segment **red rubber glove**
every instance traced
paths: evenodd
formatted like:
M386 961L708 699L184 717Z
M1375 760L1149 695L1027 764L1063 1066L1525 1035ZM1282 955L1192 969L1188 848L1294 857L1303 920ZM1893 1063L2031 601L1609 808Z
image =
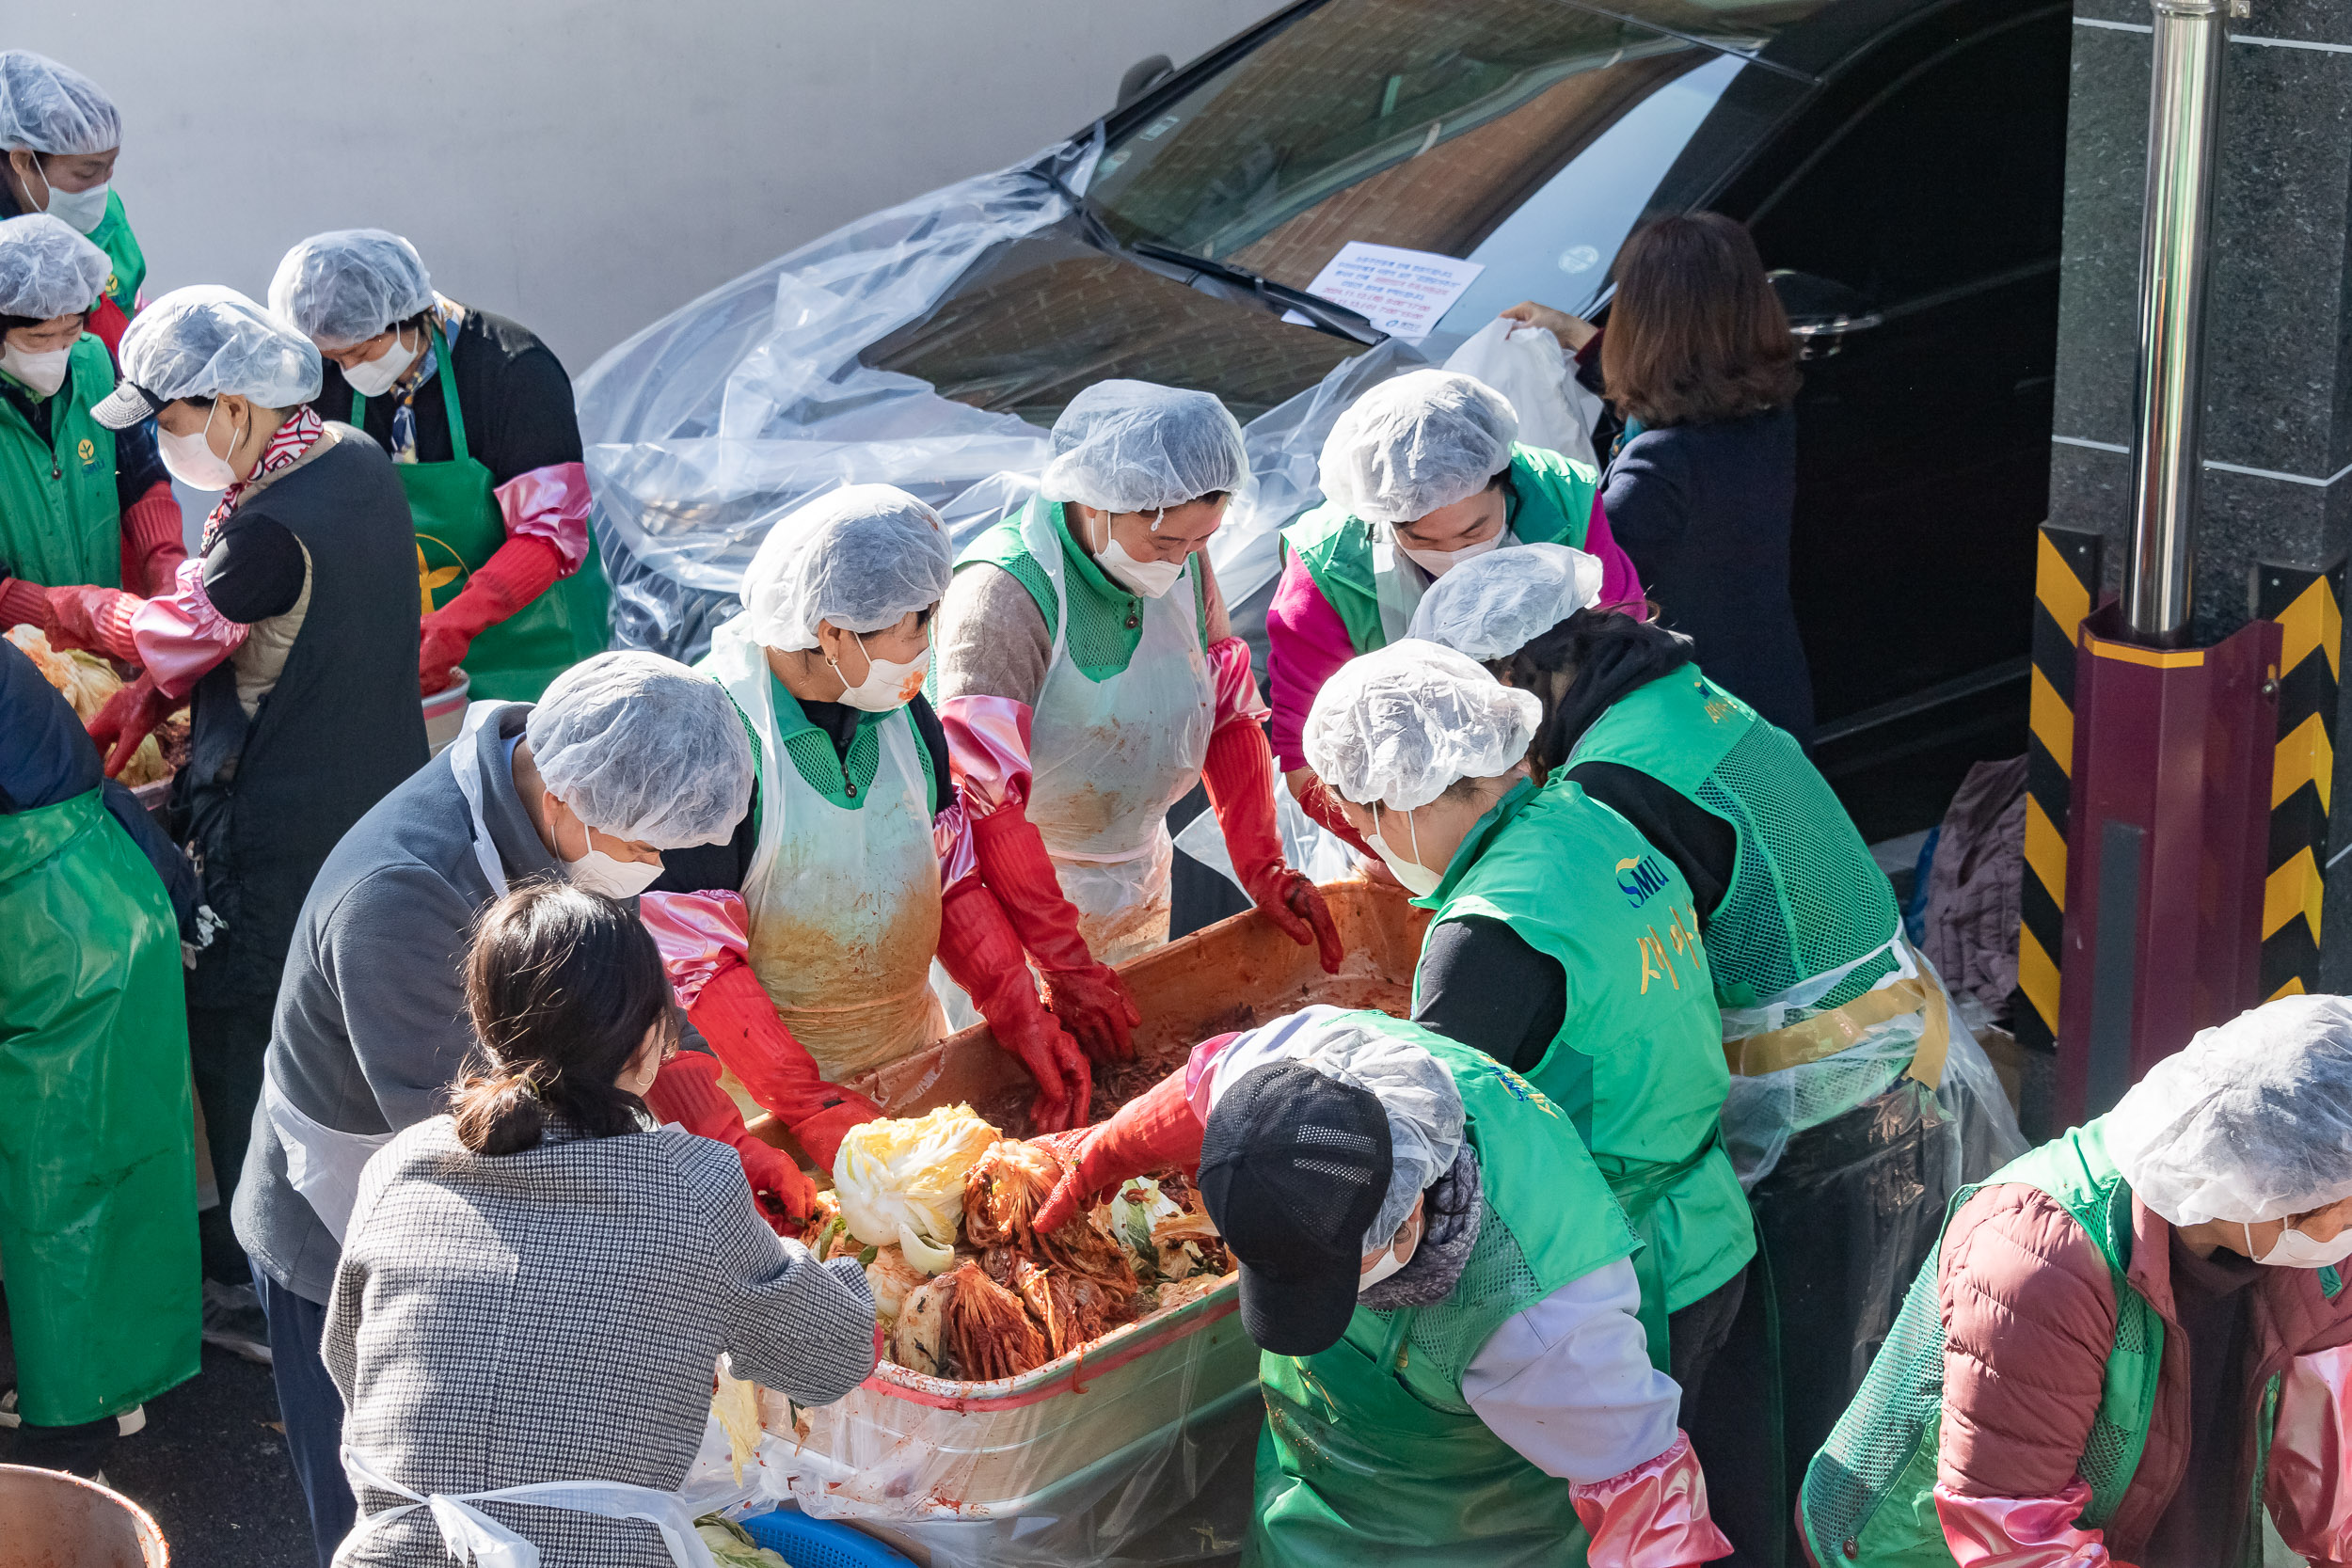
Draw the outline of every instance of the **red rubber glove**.
M1085 1121L1091 1096L1091 1076L1087 1055L1041 1002L1018 940L994 895L978 878L966 876L944 895L938 958L950 976L968 992L1003 1049L1022 1062L1038 1087L1030 1112L1030 1129L1041 1133L1063 1131Z
M1710 1521L1704 1475L1687 1436L1678 1431L1675 1442L1659 1456L1606 1481L1572 1486L1571 1497L1575 1511L1591 1537L1586 1559L1593 1568L1690 1568L1732 1554L1734 1546Z
M455 683L455 668L469 651L470 641L488 626L505 621L534 601L564 575L562 554L549 540L527 535L509 538L470 576L465 588L449 603L421 616L419 669L421 694L431 695Z
M1197 1170L1205 1130L1185 1093L1185 1071L1180 1068L1098 1126L1047 1142L1066 1166L1065 1172L1037 1213L1033 1227L1041 1234L1057 1230L1127 1180L1170 1166Z
M1258 909L1296 943L1317 945L1320 965L1327 974L1337 974L1344 954L1336 927L1317 888L1302 874L1289 867L1283 858L1273 793L1275 779L1272 755L1263 731L1255 721L1245 719L1227 723L1214 732L1206 753L1202 778L1238 878Z
M691 894L646 894L639 898L640 918L656 939L677 997L698 1032L755 1101L784 1122L812 1159L830 1171L842 1136L850 1128L882 1117L882 1110L865 1098L824 1080L813 1060L779 1018L772 1002L743 957L745 905L732 891Z
M88 722L87 731L105 755L103 770L108 777L115 777L125 768L143 739L183 702L158 689L152 673L142 673L140 676L116 692Z
M131 592L149 595L169 594L174 590L179 566L186 558L182 512L168 481L159 481L122 512L123 582Z
M1076 911L1063 896L1043 843L1018 801L1008 801L987 816L971 819L972 843L982 876L1041 972L1051 1012L1096 1062L1133 1058L1132 1031L1142 1016L1114 970L1095 961L1078 933Z
M145 601L122 591L96 586L46 587L41 593L46 603L45 629L53 648L96 651L129 664L141 662L132 636L131 616Z
M1319 777L1311 775L1306 784L1295 794L1301 808L1311 820L1341 837L1359 851L1375 866L1385 870L1385 865L1367 841L1347 819L1341 808L1338 797Z
M733 1147L739 1158L760 1215L777 1233L800 1236L814 1208L816 1189L809 1178L786 1155L749 1133L737 1105L719 1085L720 1062L704 1053L687 1051L663 1065L644 1097L646 1104L663 1122L682 1125L689 1132Z

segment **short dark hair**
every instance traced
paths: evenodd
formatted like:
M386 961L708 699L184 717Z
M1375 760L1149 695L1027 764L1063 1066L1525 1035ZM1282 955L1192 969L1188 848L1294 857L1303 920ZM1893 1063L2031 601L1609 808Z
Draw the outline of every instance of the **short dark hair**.
M1544 709L1529 750L1530 766L1539 782L1565 764L1581 736L1618 697L1692 660L1692 640L1617 610L1597 607L1578 610L1504 658L1488 661L1487 667L1516 689L1531 692Z
M612 1136L637 1131L642 1101L614 1084L643 1047L649 1029L669 1046L679 1034L678 1015L659 951L641 920L624 904L566 883L541 879L521 884L490 908L478 926L466 964L466 996L483 1058L451 1092L451 1107L460 1140L476 1152L503 1156L536 1147L553 1117L589 1136Z
M1784 309L1766 277L1759 254L1745 228L1722 214L1705 212L1665 217L1644 226L1628 240L1616 265L1617 285L1602 342L1602 374L1608 395L1625 414L1654 427L1739 419L1783 406L1792 401L1801 384L1793 336Z
M45 317L39 318L13 314L0 314L0 334L25 327L40 325L55 318ZM61 312L60 315L74 315L80 317L87 327L87 317L93 312L88 310L75 312Z

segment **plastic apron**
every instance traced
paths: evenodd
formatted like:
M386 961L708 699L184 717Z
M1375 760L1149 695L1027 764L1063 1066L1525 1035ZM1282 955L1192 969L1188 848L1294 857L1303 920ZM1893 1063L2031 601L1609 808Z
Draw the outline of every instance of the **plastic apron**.
M508 537L489 468L470 456L447 335L436 327L437 368L453 453L450 462L395 464L409 503L417 538L417 564L421 614L446 606ZM609 590L593 543L580 567L506 620L487 626L472 641L463 665L473 697L534 702L558 673L607 646ZM354 392L349 422L363 429L367 398Z
M583 1480L527 1484L462 1495L421 1494L384 1478L360 1455L347 1446L342 1449L342 1463L356 1492L363 1485L412 1500L359 1518L334 1553L337 1568L350 1560L350 1554L388 1526L421 1509L429 1512L451 1559L481 1568L537 1568L541 1554L532 1543L502 1526L472 1505L484 1502L508 1502L652 1525L660 1532L675 1568L718 1568L714 1558L694 1528L692 1513L678 1495L625 1483Z
M1143 602L1139 641L1124 671L1096 682L1070 658L1067 643L1070 593L1057 508L1038 506L1022 514L1023 542L1053 583L1057 610L1049 669L1033 712L1030 743L1032 784L1026 811L1055 865L1061 891L1078 911L1080 934L1097 961L1114 964L1166 943L1169 927L1173 848L1166 813L1199 782L1212 730L1215 689L1201 645L1192 562L1168 594Z
M45 807L0 817L0 1248L23 1418L42 1425L76 1425L123 1412L198 1373L200 1311L192 1110L179 935L161 880L94 790Z
M834 803L804 780L783 743L766 653L738 621L715 633L709 666L759 734L760 807L756 843L742 891L748 911L749 961L787 1026L832 1083L900 1058L945 1036L946 1020L929 982L940 933L942 891L932 832L931 796L911 715L902 707L874 726L882 755L867 797L852 810Z

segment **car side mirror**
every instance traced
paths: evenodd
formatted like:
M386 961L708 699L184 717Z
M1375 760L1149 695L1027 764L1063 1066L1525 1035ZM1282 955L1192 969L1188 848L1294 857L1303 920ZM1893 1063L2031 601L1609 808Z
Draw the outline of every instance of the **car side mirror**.
M1175 72L1172 62L1168 55L1155 55L1137 61L1123 73L1118 88L1115 109L1125 108Z
M1841 351L1847 335L1881 326L1883 319L1867 294L1833 279L1783 268L1767 276L1787 314L1803 360L1828 358Z

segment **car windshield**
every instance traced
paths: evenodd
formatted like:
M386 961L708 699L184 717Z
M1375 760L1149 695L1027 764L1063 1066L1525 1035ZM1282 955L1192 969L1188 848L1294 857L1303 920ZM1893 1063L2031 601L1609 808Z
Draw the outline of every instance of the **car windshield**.
M1653 25L1661 30L1704 40L1715 46L1745 54L1760 53L1783 28L1802 23L1824 8L1830 0L1578 0L1589 8Z

